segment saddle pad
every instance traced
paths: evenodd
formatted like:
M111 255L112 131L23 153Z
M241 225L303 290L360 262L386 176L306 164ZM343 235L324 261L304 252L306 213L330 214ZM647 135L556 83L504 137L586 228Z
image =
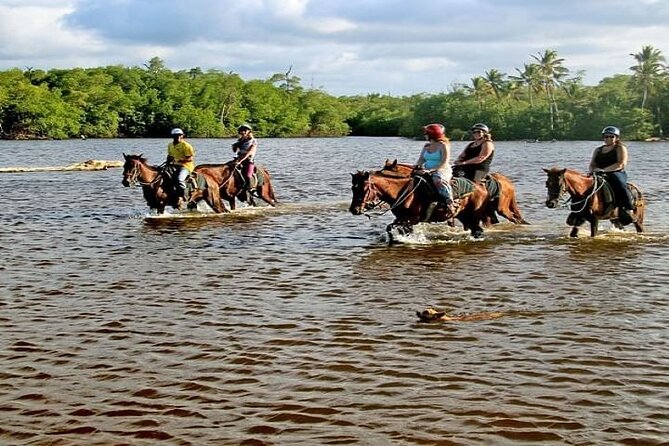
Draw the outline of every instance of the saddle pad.
M256 164L255 171L253 177L255 186L253 187L259 187L263 185L264 183L264 177L263 172L264 174L265 170L262 166L257 166Z
M204 176L199 174L196 172L191 172L189 180L187 182L188 185L192 187L192 186L196 186L197 189L206 189L207 185L206 180Z
M484 179L484 183L488 193L490 200L494 200L499 198L500 192L500 188L499 183L493 176L487 175Z
M469 180L465 178L460 177L456 177L451 180L451 185L453 192L454 198L461 198L467 195L472 193L474 189L474 183Z

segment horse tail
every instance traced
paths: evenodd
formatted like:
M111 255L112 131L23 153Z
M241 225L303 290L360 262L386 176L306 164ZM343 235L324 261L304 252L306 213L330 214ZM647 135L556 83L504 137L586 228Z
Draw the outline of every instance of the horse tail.
M262 172L264 179L265 184L263 186L261 191L260 198L272 206L276 206L278 203L275 196L272 184L271 183L270 175L269 171L264 167Z
M637 228L642 228L645 213L646 201L644 196L640 188L636 184L632 183L628 183L628 186L632 193L634 200L634 213L636 217Z
M515 224L529 225L530 223L523 218L518 205L514 185L507 177L499 173L490 174L490 178L497 182L498 190L497 205L495 210L506 218L506 219Z

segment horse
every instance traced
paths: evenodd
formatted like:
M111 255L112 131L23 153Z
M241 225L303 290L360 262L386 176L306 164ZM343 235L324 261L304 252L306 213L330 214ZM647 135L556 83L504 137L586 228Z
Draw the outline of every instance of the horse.
M126 187L139 184L142 188L144 197L150 209L155 209L158 214L163 214L167 204L178 210L178 197L171 187L166 184L166 180L161 167L151 166L142 155L124 155L123 175L122 184ZM200 200L204 199L209 206L217 213L226 212L225 208L221 203L218 186L212 177L206 174L195 175L200 177L200 181L195 180L198 186L194 190L187 204L188 208L195 208Z
M523 217L517 203L515 187L510 179L499 172L489 173L489 179L483 182L489 194L489 202L487 208L487 214L483 222L483 227L488 227L495 223L498 223L497 214L501 215L513 224L530 225ZM386 160L381 170L386 171L395 172L406 175L411 175L414 171L413 165L404 163L400 163L396 160L392 161Z
M271 182L271 177L269 172L266 168L256 165L255 178L256 184L253 188L251 194L246 193L245 185L247 180L244 177L240 169L233 160L224 164L206 164L198 165L194 171L198 173L204 173L213 179L218 186L219 192L221 199L228 201L230 210L236 209L236 197L244 202L248 202L251 206L257 206L254 198L254 194L271 206L276 206L277 202Z
M391 244L394 240L391 232L396 228L401 235L413 232L413 226L421 222L444 222L457 218L474 238L479 238L484 234L480 223L485 219L488 196L486 189L480 184L463 179L459 179L454 188L454 197L460 200L454 215L449 215L444 205L433 206L437 198L426 178L421 175L409 176L381 170L372 172L368 171L359 171L352 175L352 191L353 195L349 210L353 215L360 215L384 203L389 206L396 219L386 228Z
M547 175L546 187L547 191L546 207L551 208L556 208L561 197L565 194L569 194L571 212L567 219L567 224L572 226L570 237L577 237L579 228L587 220L590 224L590 233L592 237L597 235L599 220L608 219L618 228L622 229L626 224L633 223L637 233L643 232L643 223L646 203L641 190L634 183L628 183L634 199L634 208L632 212L632 222L621 221L619 209L615 203L612 192L605 179L598 175L587 175L571 169L554 167L549 169L543 169Z

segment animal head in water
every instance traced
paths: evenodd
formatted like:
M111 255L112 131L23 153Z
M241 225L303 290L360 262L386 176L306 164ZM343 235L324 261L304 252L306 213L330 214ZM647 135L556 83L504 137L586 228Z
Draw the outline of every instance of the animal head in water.
M417 311L416 314L420 322L436 322L444 320L446 315L445 311L439 311L432 308L427 308L421 312Z

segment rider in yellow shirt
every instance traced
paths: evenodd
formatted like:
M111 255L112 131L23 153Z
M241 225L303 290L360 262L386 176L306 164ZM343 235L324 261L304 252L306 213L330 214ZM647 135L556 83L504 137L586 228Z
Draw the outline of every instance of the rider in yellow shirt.
M173 141L168 144L168 155L167 160L168 164L173 163L176 167L176 171L174 176L176 180L175 186L178 194L177 203L177 207L182 208L187 201L186 190L187 192L186 180L195 167L194 162L195 150L189 143L184 140L185 135L182 129L178 128L174 128L171 132Z

